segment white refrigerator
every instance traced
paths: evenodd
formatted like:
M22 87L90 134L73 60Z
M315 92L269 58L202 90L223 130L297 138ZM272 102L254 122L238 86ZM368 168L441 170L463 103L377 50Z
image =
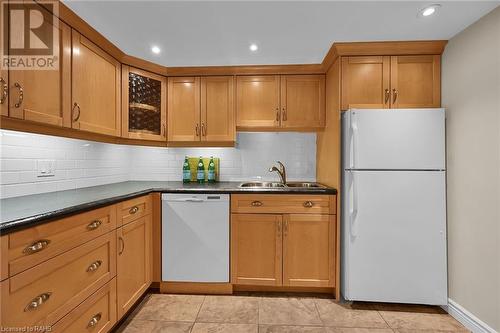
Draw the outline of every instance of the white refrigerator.
M445 136L445 109L406 109L364 110L352 109L342 114L342 166L343 170L342 239L342 280L341 289L344 298L348 300L443 305L447 304L446 201Z

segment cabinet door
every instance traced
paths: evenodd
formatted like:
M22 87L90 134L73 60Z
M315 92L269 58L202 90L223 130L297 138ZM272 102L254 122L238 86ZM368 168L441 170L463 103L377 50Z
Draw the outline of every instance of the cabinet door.
M118 317L120 317L130 309L130 308L149 287L152 280L152 265L151 267L152 252L151 215L138 219L117 229L117 249L118 253L117 264L117 295Z
M244 128L274 128L280 126L280 77L277 75L273 76L237 76L236 106L237 126Z
M231 221L231 283L236 284L278 286L282 284L282 215L260 214L232 214Z
M162 76L124 65L122 67L122 136L128 138L147 140L166 141L166 78Z
M232 76L216 76L212 77L205 77L201 78L201 125L202 141L221 142L228 142L235 141L235 134L236 130L235 125L234 90L234 80Z
M417 108L440 107L441 103L440 98L441 93L440 64L441 60L439 55L419 55L415 56L395 56L391 57L391 108Z
M282 127L287 128L315 128L325 126L325 79L324 75L285 75L281 77L281 111Z
M119 62L80 34L74 30L72 32L73 51L72 64L72 127L82 130L96 133L116 136L120 136L121 124L120 95L120 84L121 66Z
M351 57L342 57L342 96L341 107L343 111L352 108L374 108L376 109L389 108L390 104L390 92L389 88L390 72L390 57L386 56L355 56Z
M61 21L57 21L57 25L53 25L53 28L48 30L42 30L42 33L53 34L57 37L54 41L54 52L58 57L58 66L53 69L41 69L9 70L10 88L9 114L11 117L58 126L71 126L70 118L71 70L71 28ZM32 2L27 2L23 5L30 10L31 15L52 16L52 14L42 7ZM54 29L58 29L55 35Z
M287 286L308 287L333 287L335 279L335 215L301 214L292 214L288 215L284 215L283 240L283 285Z
M200 77L170 77L168 81L168 141L177 142L188 142L199 141L201 137L200 110Z

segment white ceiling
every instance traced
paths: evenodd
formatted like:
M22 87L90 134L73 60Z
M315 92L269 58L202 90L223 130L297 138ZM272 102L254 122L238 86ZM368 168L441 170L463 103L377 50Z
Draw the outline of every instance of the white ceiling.
M449 39L500 4L500 1L441 1L442 6L436 15L425 18L417 16L420 9L435 2L411 1L338 1L334 2L292 1L220 1L86 1L64 1L69 7L126 53L167 66L199 66L222 65L320 63L333 42L346 41L403 40ZM152 45L158 45L162 51L160 55L153 55L150 50ZM258 43L259 49L255 54L249 51L249 43Z

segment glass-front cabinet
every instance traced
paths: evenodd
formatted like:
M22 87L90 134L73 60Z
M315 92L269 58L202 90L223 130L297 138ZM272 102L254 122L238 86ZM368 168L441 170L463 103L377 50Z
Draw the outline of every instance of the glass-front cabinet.
M136 139L162 141L166 141L166 78L162 76L128 66L124 65L122 68L122 79L123 83L122 90L122 104L123 112L122 119L123 123L122 132L122 137Z

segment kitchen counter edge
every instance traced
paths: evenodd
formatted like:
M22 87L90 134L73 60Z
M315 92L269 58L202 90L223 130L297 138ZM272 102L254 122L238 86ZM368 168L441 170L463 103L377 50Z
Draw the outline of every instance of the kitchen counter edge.
M242 188L235 186L233 188L223 187L217 187L217 183L212 185L208 184L197 187L190 184L186 187L175 187L171 188L161 187L153 187L132 192L122 195L114 195L106 198L66 207L38 214L15 219L10 221L0 222L0 235L8 234L17 231L45 223L62 218L81 213L127 200L156 192L160 193L217 194L215 193L226 194L302 194L327 195L337 195L337 190L329 187L313 189L289 188L266 188L268 189Z

